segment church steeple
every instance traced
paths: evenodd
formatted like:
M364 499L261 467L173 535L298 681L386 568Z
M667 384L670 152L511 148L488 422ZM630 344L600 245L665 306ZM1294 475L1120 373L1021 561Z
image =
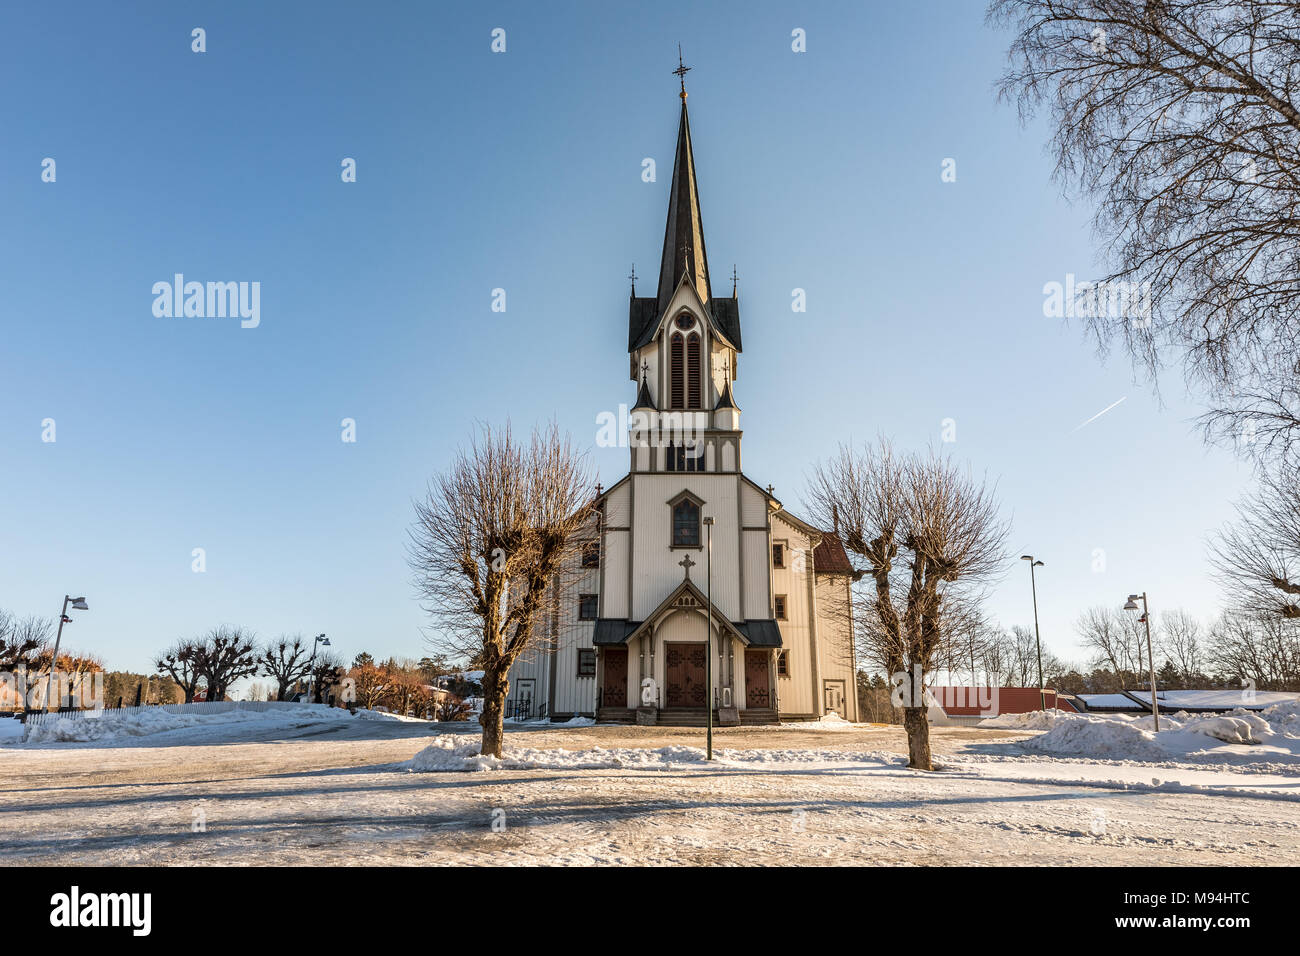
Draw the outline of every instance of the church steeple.
M666 308L684 274L693 285L702 302L708 305L710 297L709 277L692 148L683 74L690 69L681 65L679 49L679 69L673 72L682 78L681 95L682 104L658 286L658 308L661 314Z

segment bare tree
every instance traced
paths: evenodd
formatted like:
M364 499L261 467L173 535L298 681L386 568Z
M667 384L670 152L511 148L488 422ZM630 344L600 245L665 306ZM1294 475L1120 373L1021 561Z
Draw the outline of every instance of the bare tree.
M1186 688L1203 679L1203 670L1205 665L1200 622L1181 608L1159 614L1159 649L1177 671L1179 679Z
M1292 463L1280 463L1276 470L1262 475L1256 496L1237 505L1237 520L1215 536L1211 543L1212 559L1219 579L1233 597L1234 603L1244 610L1261 610L1284 619L1300 619L1300 467Z
M155 661L156 672L169 676L182 691L184 704L193 702L202 679L202 675L198 669L196 654L198 642L190 640L179 640L170 647L161 653Z
M1147 672L1146 641L1144 626L1137 622L1136 617L1116 608L1094 607L1084 612L1077 621L1076 628L1081 644L1092 653L1090 664L1095 668L1109 670L1115 686L1107 689L1119 691L1142 680Z
M282 701L286 698L290 687L307 676L310 668L311 653L301 635L283 636L265 646L260 653L259 662L264 675L273 679L276 683L275 699Z
M499 432L485 426L479 438L456 456L448 470L432 479L424 499L415 503L416 521L410 533L409 560L418 594L440 629L440 640L448 650L473 661L484 670L481 754L502 755L504 710L510 666L542 637L543 625L571 589L579 562L579 531L595 519L593 480L584 458L554 426L533 433L528 446L515 441L508 426Z
M1300 622L1267 614L1240 612L1223 613L1212 627L1207 645L1207 660L1222 679L1249 682L1258 690L1283 691L1300 690Z
M1285 453L1300 443L1300 325L1293 320L1300 303L1300 168L1300 7L1266 0L991 0L989 22L1015 30L1000 94L1016 101L1025 119L1046 104L1051 113L1057 178L1100 201L1094 221L1116 268L1103 282L1109 291L1141 289L1142 309L1083 309L1101 352L1122 341L1136 365L1154 375L1168 357L1181 360L1188 378L1207 388L1211 407L1203 419L1208 438L1231 441L1250 454Z
M959 660L960 642L971 622L969 611L952 611L973 606L981 588L1005 563L1004 547L1009 525L1000 517L994 492L933 452L927 455L898 455L884 442L858 450L842 445L837 456L814 468L808 496L814 517L826 526L838 519L846 550L870 599L871 618L867 625L875 657L900 684L911 768L932 770L926 703L926 677L944 660Z

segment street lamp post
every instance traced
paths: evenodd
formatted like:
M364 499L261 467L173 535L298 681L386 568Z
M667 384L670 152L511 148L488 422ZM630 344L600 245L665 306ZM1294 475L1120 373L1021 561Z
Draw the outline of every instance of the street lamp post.
M323 646L331 646L330 642L324 633L316 636L313 645L313 650L309 660L308 687L308 699L307 703L312 703L312 691L315 683L314 672L314 661L316 654L318 645Z
M1139 594L1130 594L1124 607L1125 611L1135 611L1139 609L1136 601L1140 597L1142 601L1142 613L1138 620L1145 625L1148 648L1148 656L1151 702L1154 732L1159 732L1159 717L1155 670L1149 616L1149 611L1146 591Z
M1041 644L1036 598L1036 584L1034 572L1034 568L1045 564L1040 560L1035 560L1032 555L1022 555L1021 559L1029 562L1031 573L1031 588L1033 599L1037 660L1038 680L1040 692L1040 710L1045 712L1045 694L1042 669Z
M51 660L43 706L48 710L54 671L57 664L57 658L61 640L61 634L64 624L72 620L66 613L70 604L74 609L83 610L89 609L84 596L75 598L65 595L61 612L58 629L56 635L56 641Z
M713 608L711 598L711 532L715 519L710 515L702 518L706 531L706 601L708 605L706 614L706 760L712 760L713 723L712 718L712 697L713 693L712 666L713 647L712 634L712 618Z

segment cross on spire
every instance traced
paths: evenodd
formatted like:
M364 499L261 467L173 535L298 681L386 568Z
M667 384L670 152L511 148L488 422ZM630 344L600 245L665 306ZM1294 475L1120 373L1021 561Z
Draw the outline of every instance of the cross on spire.
M690 568L696 564L690 557L688 553L678 564L684 568L686 579L690 579Z
M681 89L680 96L684 104L687 97L684 84L684 75L692 69L685 67L682 58L681 46L679 42L679 66L677 70L672 71L674 75L678 75L681 83Z
M733 283L733 299L736 295L738 279L738 276L735 264L733 262L733 271L732 275Z
M631 293L634 298L635 296L635 282L637 278L635 270L635 264L633 263L630 275L628 277L631 281Z
M642 373L642 385L646 384L646 379L648 371L648 361L644 360L641 367Z

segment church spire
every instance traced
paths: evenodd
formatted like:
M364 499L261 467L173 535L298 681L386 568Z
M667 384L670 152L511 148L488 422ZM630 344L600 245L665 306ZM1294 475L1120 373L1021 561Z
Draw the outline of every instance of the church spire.
M672 72L680 77L682 106L669 202L658 289L658 307L660 314L664 311L683 276L694 286L702 301L707 304L710 299L710 286L686 102L684 75L690 70L682 64L679 46L679 68Z

